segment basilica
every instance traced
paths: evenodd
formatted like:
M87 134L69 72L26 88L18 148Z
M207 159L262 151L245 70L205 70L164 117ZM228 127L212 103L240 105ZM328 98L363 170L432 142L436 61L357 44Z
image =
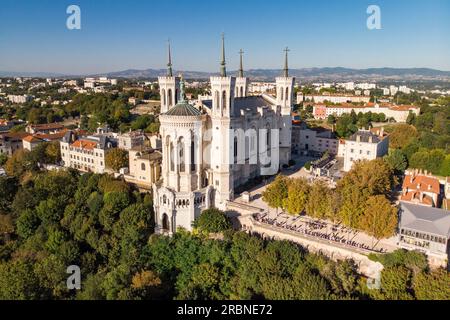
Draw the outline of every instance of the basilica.
M185 96L183 79L173 75L171 54L169 49L167 75L158 78L161 98L160 131L163 158L162 163L161 179L153 185L153 192L155 215L155 233L173 234L179 227L192 231L192 222L206 209L213 207L226 210L228 202L233 200L235 188L262 174L270 174L270 170L263 170L275 164L277 169L271 174L275 174L281 166L289 162L291 155L291 136L292 126L291 113L293 102L293 91L295 79L288 76L288 50L286 49L283 75L276 78L276 96L265 94L250 97L247 91L248 79L244 74L241 50L239 73L237 77L227 75L226 69L224 40L222 36L220 75L210 77L211 99L189 103ZM261 161L268 156L272 155L271 161Z

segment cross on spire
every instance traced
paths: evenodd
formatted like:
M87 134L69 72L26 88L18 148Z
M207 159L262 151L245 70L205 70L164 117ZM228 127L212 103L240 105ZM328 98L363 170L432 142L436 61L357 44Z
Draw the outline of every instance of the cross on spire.
M290 51L288 47L287 46L284 50L285 54L285 58L284 67L283 72L284 70L284 77L288 77L288 52Z
M221 68L220 72L222 77L226 77L226 70L225 53L224 35L224 33L222 33L222 46L221 63Z
M244 77L243 64L243 56L244 52L241 48L239 52L240 56L240 64L239 73L239 77Z
M172 67L171 50L170 39L168 39L168 55L167 72L167 76L171 77L173 76Z

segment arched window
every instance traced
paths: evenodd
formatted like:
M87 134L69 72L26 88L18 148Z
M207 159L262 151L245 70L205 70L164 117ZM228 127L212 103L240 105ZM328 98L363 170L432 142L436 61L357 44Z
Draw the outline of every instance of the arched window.
M266 133L267 152L267 155L270 156L271 154L271 143L270 139L271 137L270 132L271 134L270 129L270 125L268 122L266 125L267 132Z
M223 91L222 94L222 109L224 114L226 112L227 104L227 100L226 95L227 97L226 91Z
M141 170L143 171L147 170L146 169L145 163L141 163Z
M214 102L215 108L220 109L219 102L219 92L217 91L215 91L214 96Z
M283 101L283 88L280 88L280 100Z
M167 200L167 196L165 195L163 195L163 204L166 204Z
M244 96L243 89L244 89L242 85L240 88L240 97L243 97Z
M170 89L168 89L168 107L171 107L172 105L172 90Z
M175 104L179 103L178 102L179 96L179 91L177 88L175 91Z
M195 170L195 148L194 141L191 141L191 156L190 158L191 162L190 164L191 172L194 172Z
M185 172L185 150L184 139L181 137L179 140L178 144L179 156L179 172Z
M166 94L165 89L162 89L161 94L162 105L166 105Z
M174 161L175 157L174 150L174 146L172 142L170 142L170 169L171 171L175 171L175 165Z
M234 137L234 163L237 163L238 149L238 141L237 137Z
M289 89L290 88L286 87L285 100L288 101L289 93Z

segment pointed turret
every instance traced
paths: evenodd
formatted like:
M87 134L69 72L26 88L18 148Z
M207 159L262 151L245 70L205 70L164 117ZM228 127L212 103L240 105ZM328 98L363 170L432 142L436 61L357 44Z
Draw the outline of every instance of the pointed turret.
M222 32L222 45L221 62L221 66L220 73L222 77L226 77L226 70L225 53L225 46L224 39L224 35Z
M284 64L283 75L286 79L289 75L288 74L288 52L290 51L287 46L284 50L285 52L285 59Z
M167 72L167 76L171 77L173 76L172 67L171 51L170 40L168 40L168 55Z
M242 78L243 76L244 78L243 63L243 54L244 52L241 48L239 52L240 56L240 65L239 72L238 76Z

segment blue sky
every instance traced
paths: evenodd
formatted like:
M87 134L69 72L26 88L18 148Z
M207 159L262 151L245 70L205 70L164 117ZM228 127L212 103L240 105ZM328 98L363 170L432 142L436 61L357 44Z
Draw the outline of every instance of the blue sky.
M219 70L220 34L225 31L228 70L235 70L238 65L238 52L241 47L245 51L244 68L281 68L283 60L283 47L290 46L290 68L337 66L358 68L377 67L428 67L450 71L450 0L390 0L386 1L372 0L320 0L316 1L288 0L186 0L158 1L150 0L0 0L0 71L56 72L69 74L98 73L128 69L163 68L166 62L166 42L169 37L172 41L174 69L181 70L214 71ZM71 3L81 7L82 30L67 30L66 25L66 9ZM381 30L369 30L366 26L367 15L366 10L371 3L381 7Z

